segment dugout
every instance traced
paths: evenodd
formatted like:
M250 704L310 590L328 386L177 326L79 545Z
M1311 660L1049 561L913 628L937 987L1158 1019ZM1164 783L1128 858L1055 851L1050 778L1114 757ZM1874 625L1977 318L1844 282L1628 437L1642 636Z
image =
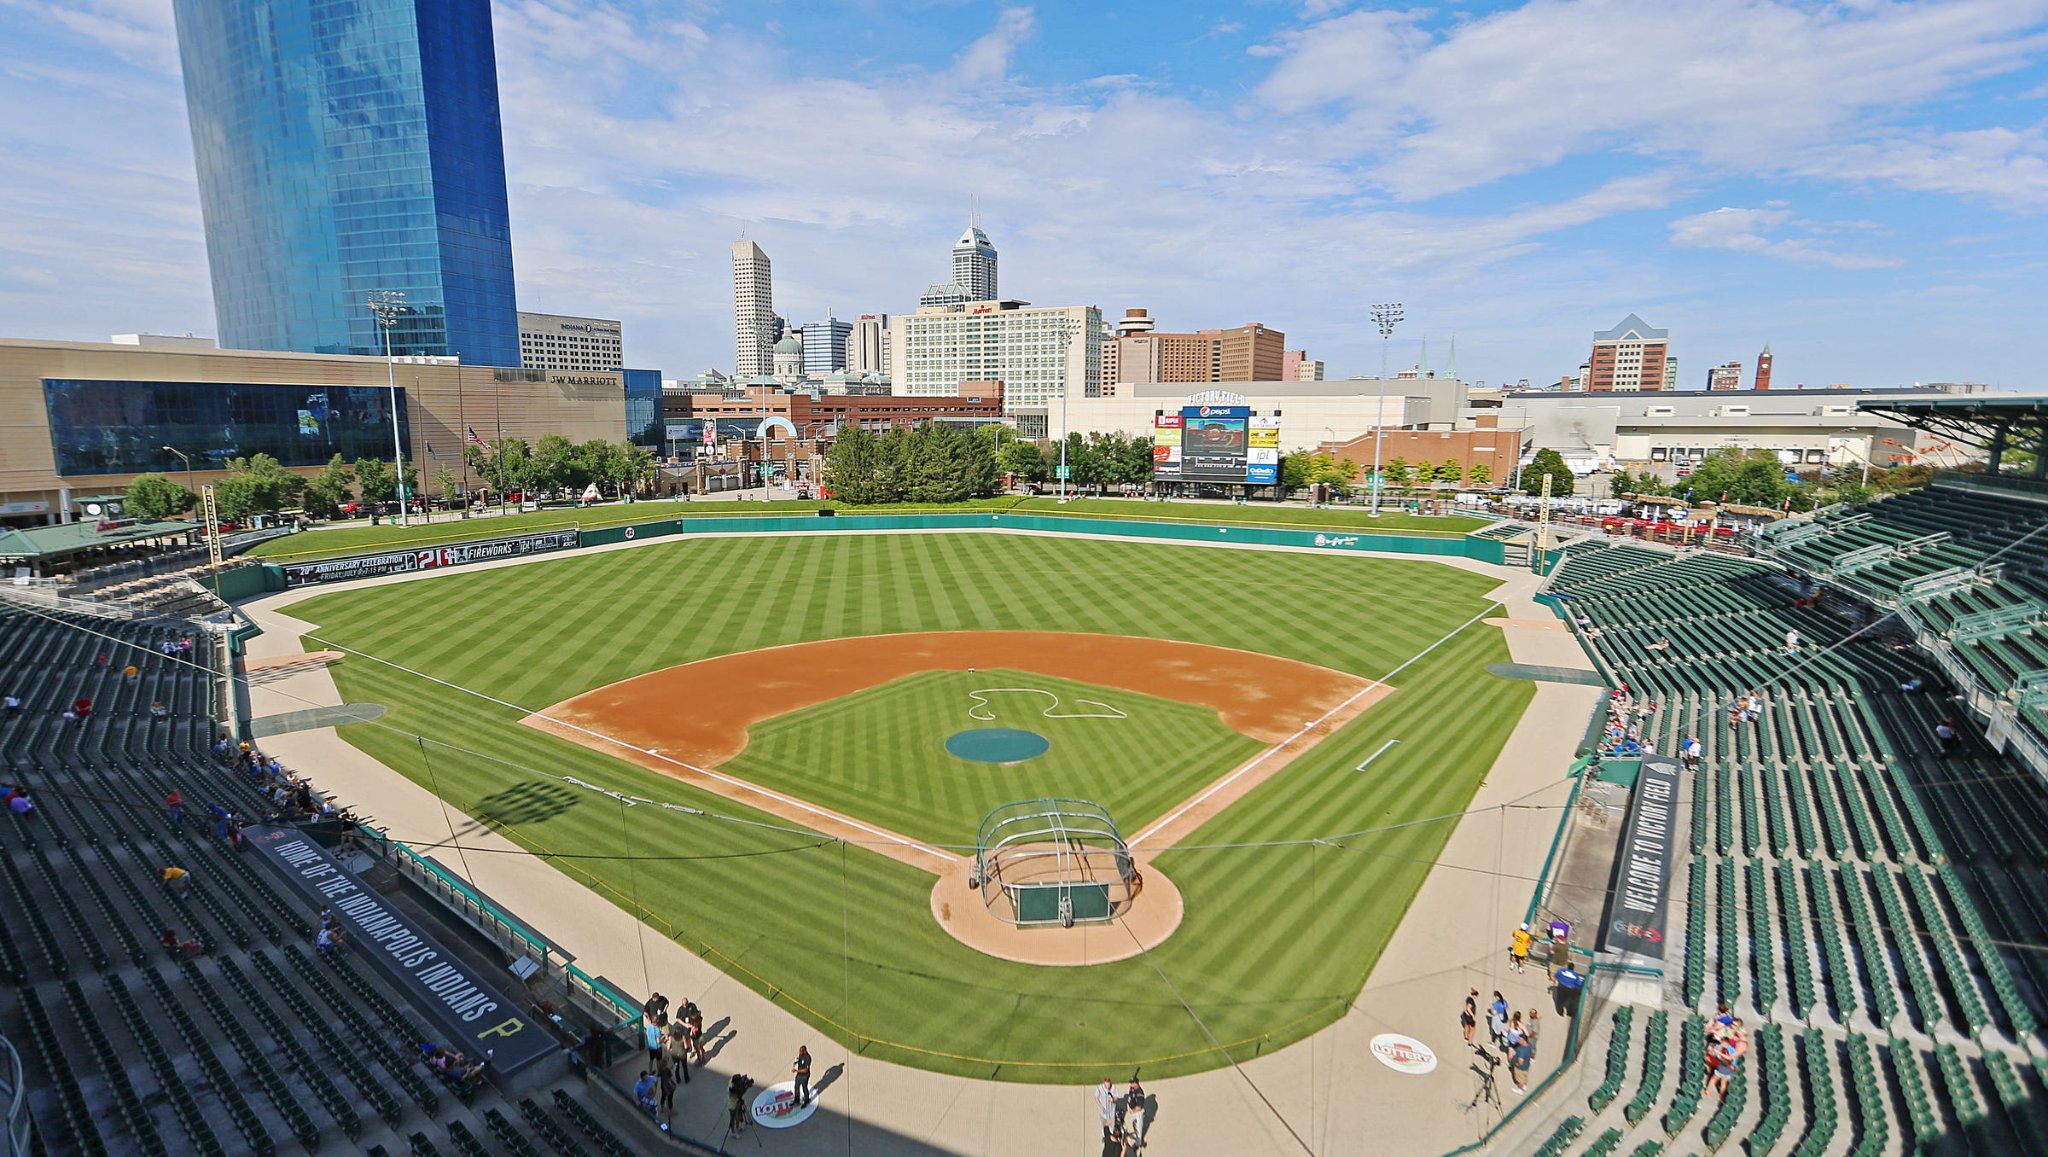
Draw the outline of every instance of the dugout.
M1008 802L990 811L979 826L975 867L968 886L980 889L986 908L997 918L1021 928L1107 922L1126 911L1143 885L1131 854L1108 811L1093 801L1057 798Z

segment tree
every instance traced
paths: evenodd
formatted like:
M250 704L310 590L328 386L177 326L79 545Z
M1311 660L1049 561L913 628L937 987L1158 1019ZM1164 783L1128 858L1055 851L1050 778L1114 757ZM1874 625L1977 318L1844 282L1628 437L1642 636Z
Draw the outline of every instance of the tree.
M1045 454L1036 443L1019 440L1014 440L1002 445L998 455L998 467L1022 482L1039 482L1045 480L1049 473Z
M160 473L146 473L137 476L127 488L124 507L128 516L145 521L157 521L192 510L199 497L191 490Z
M619 452L617 463L620 473L615 481L637 493L645 483L652 479L657 469L657 465L654 453L646 447L627 442L619 444Z
M1464 481L1464 469L1462 464L1455 459L1447 458L1434 468L1433 477L1434 483L1456 487Z
M301 502L311 516L325 519L339 516L341 506L351 500L353 496L351 488L356 476L353 470L338 453L333 456L320 473L307 482Z
M396 476L391 465L374 458L359 458L355 464L354 472L360 496L365 503L379 505L396 501Z
M1382 469L1384 488L1392 490L1404 490L1414 484L1414 468L1403 457L1397 457L1385 463Z
M1730 502L1763 507L1778 507L1794 492L1795 484L1787 480L1786 468L1775 452L1765 450L1723 448L1710 451L1684 482L1697 500Z
M456 474L443 462L437 466L434 478L434 485L444 503L453 505L459 497L461 486Z
M297 505L305 487L305 481L284 468L276 458L260 453L248 458L234 458L228 464L231 476L216 486L216 509L222 519L241 521L255 514L272 513Z
M1491 486L1493 481L1489 465L1482 462L1475 462L1467 474L1467 483L1474 488L1485 488Z
M1558 451L1546 448L1537 450L1523 473L1524 489L1531 494L1540 494L1542 490L1542 479L1547 476L1551 479L1551 496L1556 497L1569 497L1574 493L1575 478Z
M557 434L542 436L533 448L531 472L527 480L533 487L542 490L579 489L589 480L578 457L576 446L567 437Z
M873 433L858 425L850 425L841 430L828 452L824 472L824 483L834 499L853 505L870 505L881 501L880 471L882 455L880 441Z

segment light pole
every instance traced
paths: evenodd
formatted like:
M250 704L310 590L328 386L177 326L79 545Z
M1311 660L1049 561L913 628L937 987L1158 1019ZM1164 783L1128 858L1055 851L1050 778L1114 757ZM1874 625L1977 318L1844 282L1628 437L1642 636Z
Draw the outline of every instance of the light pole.
M1389 344L1392 332L1405 315L1402 303L1383 303L1372 305L1370 313L1382 336L1382 361L1378 385L1378 403L1375 422L1375 448L1370 515L1375 518L1379 515L1380 497L1384 484L1381 459L1383 444L1385 383L1388 371Z
M188 476L188 489L196 496L198 492L196 486L196 477L194 473L192 463L188 455L169 445L164 445L160 448L178 457L183 463Z
M1086 329L1086 319L1068 318L1063 321L1060 332L1062 353L1061 368L1061 407L1062 433L1060 441L1059 487L1060 495L1058 501L1062 504L1069 502L1070 488L1070 477L1068 459L1068 442L1070 435L1067 404L1071 386L1069 368L1072 341Z
M399 400L395 382L395 363L392 344L392 331L401 315L407 312L406 295L400 290L371 290L366 301L382 330L387 361L387 378L390 394L395 466L395 480L401 526L410 526L404 474L403 450L399 424Z

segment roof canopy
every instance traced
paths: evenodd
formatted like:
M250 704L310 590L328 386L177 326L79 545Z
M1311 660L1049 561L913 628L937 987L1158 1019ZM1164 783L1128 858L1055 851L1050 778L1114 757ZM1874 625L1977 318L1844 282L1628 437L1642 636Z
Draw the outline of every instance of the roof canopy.
M2039 448L2048 436L2048 394L1980 394L1956 396L1901 398L1866 398L1859 403L1859 411L1879 414L1943 438L1963 442L1992 452L1994 465L2005 446Z
M149 539L186 535L198 529L193 522L138 521L101 531L96 523L84 522L17 529L11 528L0 529L0 562L54 561L100 548L122 546Z

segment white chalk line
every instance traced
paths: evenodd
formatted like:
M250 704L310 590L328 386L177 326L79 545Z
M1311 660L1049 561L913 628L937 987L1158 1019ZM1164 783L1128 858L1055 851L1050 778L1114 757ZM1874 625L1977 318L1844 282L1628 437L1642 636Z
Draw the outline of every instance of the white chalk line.
M608 744L651 757L724 784L774 800L830 822L854 828L891 843L915 850L947 862L956 861L957 856L890 831L745 780L680 760L650 748L641 748L605 733L504 700L475 689L424 673L387 659L371 655L310 635L306 636L335 649L378 663L445 687L546 721L556 726L581 733Z
M1221 778L1162 818L1148 825L1126 843L1128 847L1135 847L1259 766L1277 753L1368 694L1386 685L1387 681L1477 622L1502 604L1494 601L1483 610L1379 678L1371 680L1361 689L1317 718L1307 722L1285 739L1262 752L1232 772Z
M1061 698L1056 693L1040 688L983 688L968 693L976 704L968 709L968 717L974 721L997 722L996 717L987 695L1008 693L1044 695L1052 701L1041 713L1041 718L1056 719L1128 719L1127 713L1113 706L1099 701L1077 698L1076 704L1103 708L1105 713L1075 712L1055 713L1060 708Z

